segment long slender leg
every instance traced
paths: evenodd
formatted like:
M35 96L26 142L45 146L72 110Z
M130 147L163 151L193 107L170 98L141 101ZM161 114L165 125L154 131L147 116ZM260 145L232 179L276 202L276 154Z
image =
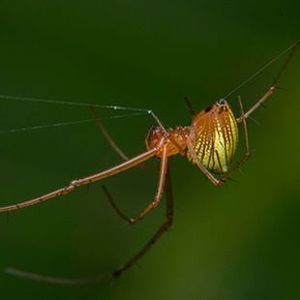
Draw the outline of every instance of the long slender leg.
M108 131L104 125L102 121L97 114L95 109L94 107L90 107L90 110L92 115L95 119L98 126L104 137L115 151L124 161L129 160L128 156L122 151Z
M243 116L245 115L243 105L241 96L239 96L238 99L240 107L242 119L243 119L243 126L244 130L245 146L244 157L245 155L246 159L251 155L250 150L249 141L248 130L247 123L247 119Z
M149 213L152 209L156 208L159 204L163 193L168 165L167 149L165 146L163 149L163 154L161 159L160 172L157 191L155 195L154 200L147 205L137 216L130 218L129 218L122 212L114 201L112 196L106 187L104 185L103 188L104 192L106 195L110 204L117 215L130 224L134 224L143 219L145 215Z
M279 72L275 78L275 83L271 86L268 89L261 98L259 98L253 106L246 112L242 109L242 115L235 120L239 123L244 123L244 128L246 143L246 147L248 147L248 150L246 150L245 155L239 165L250 155L248 138L248 134L246 122L245 122L248 117L259 107L273 94L277 87L277 82L280 78L287 67L300 43L299 40L293 47ZM194 150L190 140L188 138L187 143L189 151L193 159L196 163L199 168L214 185L219 185L223 183L238 167L224 176L223 178L217 178L210 172L207 169L201 162L198 158Z
M129 159L127 155L122 151L106 128L104 124L97 114L95 109L94 107L90 107L90 111L92 115L95 119L100 130L105 138L118 155L125 161ZM127 217L126 216L118 207L114 201L112 196L109 191L105 185L103 185L102 188L113 209L121 218L130 223L131 223L131 219Z
M241 158L240 159L232 169L222 177L221 178L222 181L224 181L231 177L240 167L250 156L251 153L250 152L249 141L247 124L247 120L244 116L244 110L242 102L241 96L239 96L238 99L240 107L241 112L242 124L243 122L244 135L245 143L244 148L244 152Z
M238 117L237 120L238 123L242 123L244 118L245 119L246 119L259 107L273 94L276 89L276 85L272 85L267 91L247 112L243 114L243 116Z
M268 89L262 97L256 101L256 102L248 111L244 113L244 115L237 118L237 122L239 123L243 122L243 118L247 118L259 107L273 94L277 87L277 84L282 75L286 70L288 66L288 65L293 57L300 44L300 40L296 42L292 49L290 51L284 63L274 80L274 84L268 88Z
M108 281L111 279L111 275L106 275L100 274L102 275L80 278L71 278L57 277L49 276L31 272L21 270L14 268L9 267L9 268L4 269L7 274L23 278L29 279L29 280L53 284L68 285L79 285L94 284L106 281Z
M288 65L292 59L295 54L297 50L300 45L300 40L298 40L289 52L287 57L283 65L274 80L276 82L278 82L280 79L282 75L285 71L287 69Z
M145 215L149 213L152 209L157 207L159 204L161 200L165 184L167 170L168 166L167 148L166 145L163 149L163 155L161 159L160 172L157 191L153 201L144 208L142 212L137 215L137 216L130 219L130 223L135 223L144 218Z
M50 199L70 193L77 188L103 179L112 176L129 169L134 167L149 159L155 155L158 149L154 148L116 166L109 169L80 179L74 180L64 187L60 188L56 190L33 199L16 204L0 207L0 213L12 211L34 205L39 204Z
M173 193L169 166L167 164L166 177L166 217L163 223L148 242L144 246L141 250L126 262L110 274L106 275L101 274L96 276L81 278L68 278L47 276L40 274L29 272L24 271L13 268L7 268L6 271L9 274L31 280L48 283L54 284L73 285L82 285L87 284L98 283L112 279L118 277L126 271L128 270L150 250L154 245L169 228L172 225L174 213L173 210Z
M174 215L173 202L173 193L171 179L169 166L168 168L166 178L166 219L155 233L153 236L144 246L139 252L124 264L115 270L112 274L112 278L118 277L119 276L123 273L129 269L148 252L161 237L164 233L168 231L169 228L172 224Z
M125 215L117 205L114 200L111 194L105 185L102 186L103 191L109 202L111 206L118 216L122 219L131 224L130 218Z

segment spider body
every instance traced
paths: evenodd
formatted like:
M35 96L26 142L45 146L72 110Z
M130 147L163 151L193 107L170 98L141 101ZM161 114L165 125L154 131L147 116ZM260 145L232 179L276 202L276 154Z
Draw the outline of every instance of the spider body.
M285 50L229 93L227 97L251 80L284 54L289 52L288 57L276 77L274 83L265 92L248 110L244 111L241 97L238 98L240 106L240 116L236 118L226 100L221 99L205 109L197 113L188 105L193 115L191 125L166 129L157 117L152 111L148 111L160 125L149 130L146 139L146 151L129 159L119 148L106 130L99 118L95 117L99 127L103 134L114 149L124 161L106 170L71 181L65 186L23 202L0 207L0 213L12 211L42 203L51 199L66 195L81 187L97 182L135 167L154 157L160 158L160 168L156 192L151 202L146 205L141 212L134 217L128 218L117 206L107 188L103 185L103 190L116 213L124 220L130 224L134 224L143 219L149 212L160 204L164 191L166 195L166 212L164 221L147 243L133 256L108 276L99 276L83 278L63 278L51 277L10 268L6 270L11 274L31 279L50 283L69 284L78 284L95 283L101 281L105 278L112 278L117 277L130 268L147 253L172 224L173 220L173 197L169 158L177 154L185 156L216 186L223 184L241 165L250 155L247 125L247 120L251 114L267 100L275 91L279 80L286 68L300 42L298 41ZM238 125L242 125L244 133L244 154L233 166L232 162L237 148L239 138L238 131Z
M178 154L185 156L202 171L205 176L216 186L223 184L249 156L249 150L246 120L251 113L273 94L276 86L271 86L267 91L248 111L244 113L241 98L239 99L241 115L236 119L228 103L224 100L219 100L212 105L194 115L190 126L185 126L166 129L161 125L150 129L146 138L146 151L130 159L125 158L123 162L109 169L81 178L70 181L67 185L48 193L26 201L16 204L0 207L0 213L11 211L35 205L54 198L67 195L76 189L104 179L130 169L154 157L160 158L160 168L157 189L152 201L135 217L129 218L118 209L105 185L103 189L113 208L120 217L130 224L134 224L141 220L153 209L158 206L162 198L163 192L166 185L166 218L153 236L138 253L110 274L107 278L117 277L127 270L147 252L171 225L173 220L173 200L172 187L169 168L169 157ZM11 268L6 271L15 275L52 283L69 284L83 284L103 281L103 275L90 278L61 278L49 277L33 273L25 272ZM238 124L243 124L245 136L245 153L235 167L230 167L238 142ZM98 120L99 129L106 133L99 119ZM111 139L107 134L107 139Z
M228 172L230 166L236 150L238 142L238 129L236 119L227 101L221 99L213 105L208 107L195 115L192 121L191 126L171 128L165 130L158 126L149 130L146 140L146 145L148 150L157 148L156 156L162 158L162 148L166 146L167 157L178 154L186 155L191 162L196 163L195 159L188 147L188 141L190 141L197 158L208 170L217 173L224 173Z
M159 126L151 128L148 133L146 139L146 146L148 150L157 149L155 156L162 158L163 152L163 147L167 147L167 157L172 156L178 154L185 155L186 151L185 150L187 146L187 139L190 134L190 127L182 127L170 128L165 130Z

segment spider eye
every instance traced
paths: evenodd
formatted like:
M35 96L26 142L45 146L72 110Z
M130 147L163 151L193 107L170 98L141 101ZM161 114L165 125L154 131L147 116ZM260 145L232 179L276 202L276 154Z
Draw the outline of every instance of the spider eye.
M226 104L226 100L224 99L220 99L216 102L221 105L225 105Z

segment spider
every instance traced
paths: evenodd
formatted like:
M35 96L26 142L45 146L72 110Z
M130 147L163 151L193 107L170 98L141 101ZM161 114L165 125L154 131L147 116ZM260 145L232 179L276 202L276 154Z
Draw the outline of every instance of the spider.
M101 172L78 179L73 180L63 187L33 199L9 206L0 207L0 213L12 211L38 204L51 199L71 193L76 189L115 175L137 166L154 157L160 158L160 167L157 190L153 199L139 214L134 217L128 218L117 206L107 188L103 186L104 191L112 207L119 216L130 224L134 224L142 220L149 212L160 204L165 188L166 190L166 213L164 221L155 233L139 252L110 274L108 278L114 278L119 276L135 264L159 239L169 228L173 221L173 198L169 159L178 154L187 157L190 162L197 166L213 185L218 186L226 182L250 155L247 121L251 114L263 104L277 89L277 83L300 42L298 41L287 49L235 89L231 94L284 54L289 51L288 57L275 78L274 82L258 100L245 112L240 95L239 97L240 115L236 117L227 101L223 99L218 100L212 105L197 113L193 110L188 98L186 101L193 116L191 126L181 126L174 128L165 128L156 116L154 116L159 125L150 129L146 137L146 151L130 159L122 152L108 132L92 107L91 111L101 131L116 152L123 158L124 162ZM98 276L91 278L80 278L76 279L49 277L33 273L29 273L14 269L8 269L9 273L44 282L70 284L82 284L101 281L104 277ZM232 162L237 149L239 136L238 129L239 124L243 127L244 139L244 152L241 158L234 164Z

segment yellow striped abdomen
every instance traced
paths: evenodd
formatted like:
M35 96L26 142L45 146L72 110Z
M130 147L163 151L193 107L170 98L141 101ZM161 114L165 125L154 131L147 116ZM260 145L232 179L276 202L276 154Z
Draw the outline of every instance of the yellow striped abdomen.
M238 140L238 130L236 120L230 107L225 100L219 100L212 106L199 113L194 117L191 129L191 140L198 160L209 170L216 173L224 173L228 172L237 148ZM188 156L191 161L195 161L194 160L190 152Z

